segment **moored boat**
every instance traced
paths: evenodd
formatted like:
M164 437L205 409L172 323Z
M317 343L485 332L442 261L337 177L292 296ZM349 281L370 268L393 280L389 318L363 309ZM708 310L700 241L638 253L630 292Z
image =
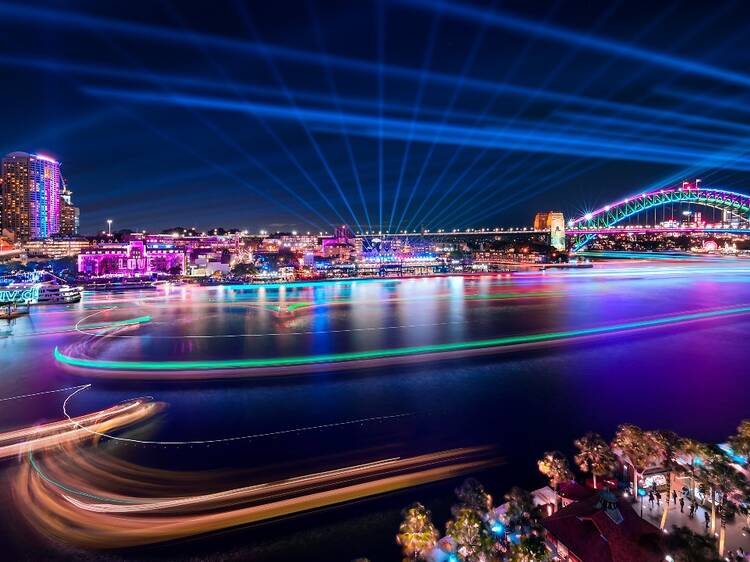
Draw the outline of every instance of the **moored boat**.
M25 304L61 304L77 302L81 300L81 292L80 288L52 281L46 281L34 283L13 283L2 289L9 294L18 296L17 302L25 301Z

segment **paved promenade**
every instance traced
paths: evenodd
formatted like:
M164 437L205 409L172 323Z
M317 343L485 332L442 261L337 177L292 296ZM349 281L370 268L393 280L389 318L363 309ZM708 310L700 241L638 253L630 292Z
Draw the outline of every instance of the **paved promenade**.
M678 503L670 502L666 529L670 530L675 526L686 526L696 533L703 533L710 532L710 525L708 532L706 528L703 507L699 507L692 520L689 516L690 502L685 500L684 511L680 513L679 496ZM725 556L742 547L746 553L750 553L750 536L743 531L746 521L744 516L738 514L733 522L727 523ZM643 500L643 518L659 527L665 503L663 496L661 506L650 507L647 496ZM715 534L718 541L720 521L717 514ZM633 504L633 508L640 514L641 507L640 502ZM709 515L711 506L707 505Z

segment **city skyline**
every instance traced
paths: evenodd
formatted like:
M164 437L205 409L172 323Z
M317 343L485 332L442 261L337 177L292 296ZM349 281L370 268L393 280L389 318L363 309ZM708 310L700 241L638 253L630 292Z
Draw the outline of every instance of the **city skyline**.
M118 228L158 231L173 226L264 228L285 231L330 230L332 225L347 224L360 231L528 224L538 209L557 209L576 217L613 199L699 177L714 187L741 190L748 182L743 135L747 106L738 91L746 84L740 52L745 6L727 5L705 16L698 1L665 6L634 4L585 9L579 6L474 3L395 1L362 4L299 2L290 9L221 3L209 15L188 6L128 10L84 3L73 9L43 2L33 5L0 3L0 14L14 25L3 40L7 47L0 64L13 78L2 94L5 105L19 108L7 116L0 148L3 154L19 150L50 155L63 163L65 175L82 211L81 232L99 232L111 217ZM48 85L31 98L22 93L40 82ZM32 40L43 32L45 42Z

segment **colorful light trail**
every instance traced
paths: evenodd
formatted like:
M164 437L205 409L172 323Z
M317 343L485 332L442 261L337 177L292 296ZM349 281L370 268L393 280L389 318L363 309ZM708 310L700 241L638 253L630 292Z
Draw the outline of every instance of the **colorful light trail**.
M157 470L131 464L105 454L92 455L82 448L74 449L70 444L64 454L39 456L28 453L14 482L14 498L27 521L43 535L72 544L89 548L120 548L158 543L254 523L453 477L500 464L502 460L483 447L455 449L403 458L396 457L273 481L210 492L202 491L212 474ZM172 486L175 478L198 489L195 493L175 495ZM141 490L146 482L149 494L140 496L113 491L124 484L128 490Z
M165 404L143 399L134 399L122 404L73 418L41 425L12 430L0 434L0 459L12 457L28 452L55 448L78 441L91 438L92 434L103 433L132 424L152 416L164 409ZM87 385L77 390L86 389Z
M77 324L75 329L86 330L84 329L94 330L114 328L130 326L151 322L152 317L147 315L143 316L119 321L104 322L85 324Z
M159 378L158 371L213 371L246 369L264 370L283 369L288 373L296 366L302 372L309 367L324 365L332 367L338 365L362 366L373 360L395 360L417 356L437 355L442 356L458 353L474 353L492 351L532 344L552 343L590 336L598 336L639 329L652 328L750 313L750 306L712 310L578 329L468 341L372 350L302 356L219 360L170 361L130 361L81 358L66 354L56 347L54 353L56 360L63 364L74 367L112 371L145 371L158 374L146 378Z

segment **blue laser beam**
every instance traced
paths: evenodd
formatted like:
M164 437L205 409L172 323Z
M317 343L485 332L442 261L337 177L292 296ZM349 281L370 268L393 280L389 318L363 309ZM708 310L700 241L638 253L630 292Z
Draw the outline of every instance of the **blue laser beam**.
M514 57L511 65L507 68L502 81L504 85L509 83L516 73L521 67L523 62L533 46L536 44L537 36L532 34L527 39L518 55ZM485 148L477 153L471 163L463 169L461 173L444 193L446 196L453 191L474 168L490 149ZM501 90L497 89L491 96L485 104L481 113L474 122L475 127L481 122L487 120L487 115L501 94ZM558 0L547 13L545 20L551 20L557 12L560 6L560 2ZM500 159L496 159L490 168L493 170L499 166ZM462 145L456 155L453 156L457 158L459 152L465 149L467 145ZM473 185L477 182L476 180L471 184ZM428 213L432 213L432 208ZM490 173L489 169L486 173Z
M259 34L252 20L247 12L243 9L244 22L255 38L263 58L281 89L297 120L304 132L314 151L323 165L325 171L359 230L362 230L361 225L342 189L340 184L320 146L304 119L300 118L298 106L283 76L274 61L272 52L260 38ZM347 222L336 211L342 222ZM321 191L316 184L316 190Z
M343 122L343 117L340 120L340 128L358 193L368 227L368 229L372 229L372 224L363 189L357 165L351 143ZM312 0L308 0L308 10L313 23L313 29L318 47L321 52L326 53L327 51L323 34L319 19L315 10L311 4ZM324 69L329 89L331 93L336 111L341 115L342 111L340 98L330 65L325 65Z
M478 191L485 191L496 185L502 185L504 191L515 182L505 180L509 177L513 178L513 174L520 169L524 169L524 176L535 173L537 169L547 164L551 157L544 159L538 160L529 167L525 167L530 158L530 154L525 157L516 161L512 166L506 167L500 175L490 182L489 186ZM658 17L651 20L648 25L644 26L636 37L642 37L657 27L658 23L669 15L676 7L677 3L672 3L667 9L662 11ZM610 59L595 72L589 75L586 81L579 84L576 93L580 93L593 83L613 64L613 60ZM527 194L539 186L543 189L548 189L549 181L548 176L526 189ZM643 68L639 72L629 75L626 84L632 82L643 73ZM612 13L611 9L597 20L597 28ZM462 208L469 212L473 209L468 204L469 200L464 200ZM502 162L507 159L507 155L493 164L493 168L499 168ZM480 205L482 200L477 192L476 197L472 198L476 205ZM578 123L569 123L567 126L570 131L577 127ZM575 171L569 179L581 175L581 171ZM475 163L485 154L486 148L478 156ZM565 107L569 102L561 101L560 106ZM450 189L454 189L458 183L454 182ZM545 80L544 88L549 84L549 80ZM567 61L577 50L569 54ZM557 65L556 71L560 71L561 65ZM563 176L558 175L555 179L560 180ZM687 40L687 33L682 40ZM541 87L536 92L544 91ZM581 47L579 42L576 47ZM516 117L520 114L516 112ZM472 185L476 185L476 180Z
M425 76L431 63L439 27L439 11L433 17L428 37L428 41L419 78L415 102L413 106L411 117L411 124L409 136L406 141L404 152L396 185L396 189L389 221L389 225L393 224L396 209L400 194L405 172L409 159L412 143L412 139L418 117L421 111L422 100L424 92ZM395 230L398 231L401 223L399 222Z
M454 144L466 143L475 146L535 152L539 151L568 155L677 164L684 164L700 159L708 163L718 162L711 153L644 142L628 143L613 141L600 137L539 132L521 128L509 127L507 131L497 131L490 129L482 131L460 126L421 122L413 138L427 143ZM89 94L145 103L191 105L224 111L256 113L269 117L284 119L304 118L313 124L318 123L338 125L340 117L335 112L299 107L290 109L284 106L251 102L244 102L183 94L162 94L151 92L137 92L87 87L82 90ZM344 114L344 120L350 131L368 137L380 136L401 141L408 138L410 124L406 120L383 118L382 135L379 135L380 119L361 114ZM733 169L750 172L750 164L734 163Z
M581 46L580 42L574 44L572 49L567 52L564 58L560 59L552 70L546 74L542 84L536 88L534 92L531 96L527 97L511 118L506 127L513 125L516 121L537 99L540 93L546 90L562 71L576 56ZM594 27L591 32L600 26L614 13L615 9L619 6L619 2L612 2L609 7L602 15L598 17ZM544 121L540 121L534 129L540 130L544 125ZM439 200L442 201L448 195L447 189ZM503 161L507 159L510 153L508 152L499 160ZM584 86L578 85L578 91L582 90ZM423 199L423 205L428 199L430 197ZM438 180L442 180L442 174ZM589 81L593 79L590 76Z
M196 41L212 47L258 56L268 53L275 58L280 58L297 62L332 66L353 71L377 74L381 72L390 77L414 80L419 78L420 72L416 69L349 58L338 55L314 53L282 46L267 44L262 45L247 41L202 33L178 31L158 26L115 20L67 11L0 3L0 15L14 19L31 20L35 22L91 29L146 38L157 41L191 45ZM538 98L545 101L574 103L589 107L596 107L627 111L647 117L656 117L671 113L664 110L646 108L552 91L538 92ZM535 89L512 84L500 84L490 81L467 77L463 87L486 92L500 91L505 94L524 97L535 94ZM427 72L424 77L428 81L453 88L458 78L454 75L436 72ZM699 116L674 114L674 118L681 118L687 122L702 123Z
M543 23L507 13L478 8L465 4L458 4L444 0L394 0L400 3L421 9L432 10L438 9L443 12L480 25L489 25L521 33L534 33L551 40L567 44L579 44L584 47L604 54L627 58L651 65L672 69L680 72L744 86L750 86L750 79L748 75L690 59L676 56L599 36L583 36L581 32L550 24Z
M399 228L403 221L403 218L409 210L413 195L417 189L431 160L435 150L443 133L444 127L448 122L448 119L464 87L465 80L473 66L480 47L487 31L487 26L481 26L479 32L475 37L468 55L462 66L459 77L452 92L451 97L447 106L434 142L431 145L421 167L409 198L403 210L399 224ZM420 205L419 209L414 213L415 216L419 214ZM428 192L427 199L432 195ZM426 198L421 201L423 205Z
M527 193L540 193L561 184L559 180L566 177L560 175L570 169L574 169L567 177L567 179L573 179L581 174L592 170L599 166L599 164L588 165L583 168L579 168L574 162L558 172L561 172L553 178L548 175L540 180L535 184L528 186L526 190ZM701 20L700 25L681 35L679 40L673 44L673 48L677 48L681 44L688 42L698 33L712 22L722 16L728 9L730 5L724 5L721 9L714 12L708 17ZM502 180L504 175L506 178L515 168L524 163L523 159L500 177L492 181L487 187L480 190L475 194L473 208L478 208L482 201L481 194ZM715 125L724 125L728 122L721 122L703 117L696 118L688 117L694 121L700 120L704 123ZM667 112L660 115L654 114L653 118L657 121L668 120L675 116L675 112ZM733 37L719 43L714 47L713 52L718 52L736 37L742 36L736 33ZM550 158L537 161L528 171L528 173L533 173L535 169L546 164ZM620 88L629 83L633 82L636 76L644 73L643 69L634 75L629 75L628 79ZM672 126L665 126L660 136L671 133ZM657 187L681 178L665 178L663 183L653 186ZM636 105L646 100L651 95L647 93L635 102ZM528 196L522 199L514 198L505 198L513 204L528 198ZM627 111L627 107L613 108L618 113ZM652 21L648 27L643 29L642 34L655 24L656 19ZM610 115L602 120L602 126L606 126L606 121L612 117ZM569 123L571 127L577 125L577 121ZM660 18L665 16L669 10L661 13ZM468 213L472 211L472 207L469 207L466 212ZM591 106L587 111L591 111L595 108ZM610 65L611 61L604 66L606 67ZM735 124L729 123L730 128ZM556 181L549 182L551 179ZM517 182L511 181L512 184Z

